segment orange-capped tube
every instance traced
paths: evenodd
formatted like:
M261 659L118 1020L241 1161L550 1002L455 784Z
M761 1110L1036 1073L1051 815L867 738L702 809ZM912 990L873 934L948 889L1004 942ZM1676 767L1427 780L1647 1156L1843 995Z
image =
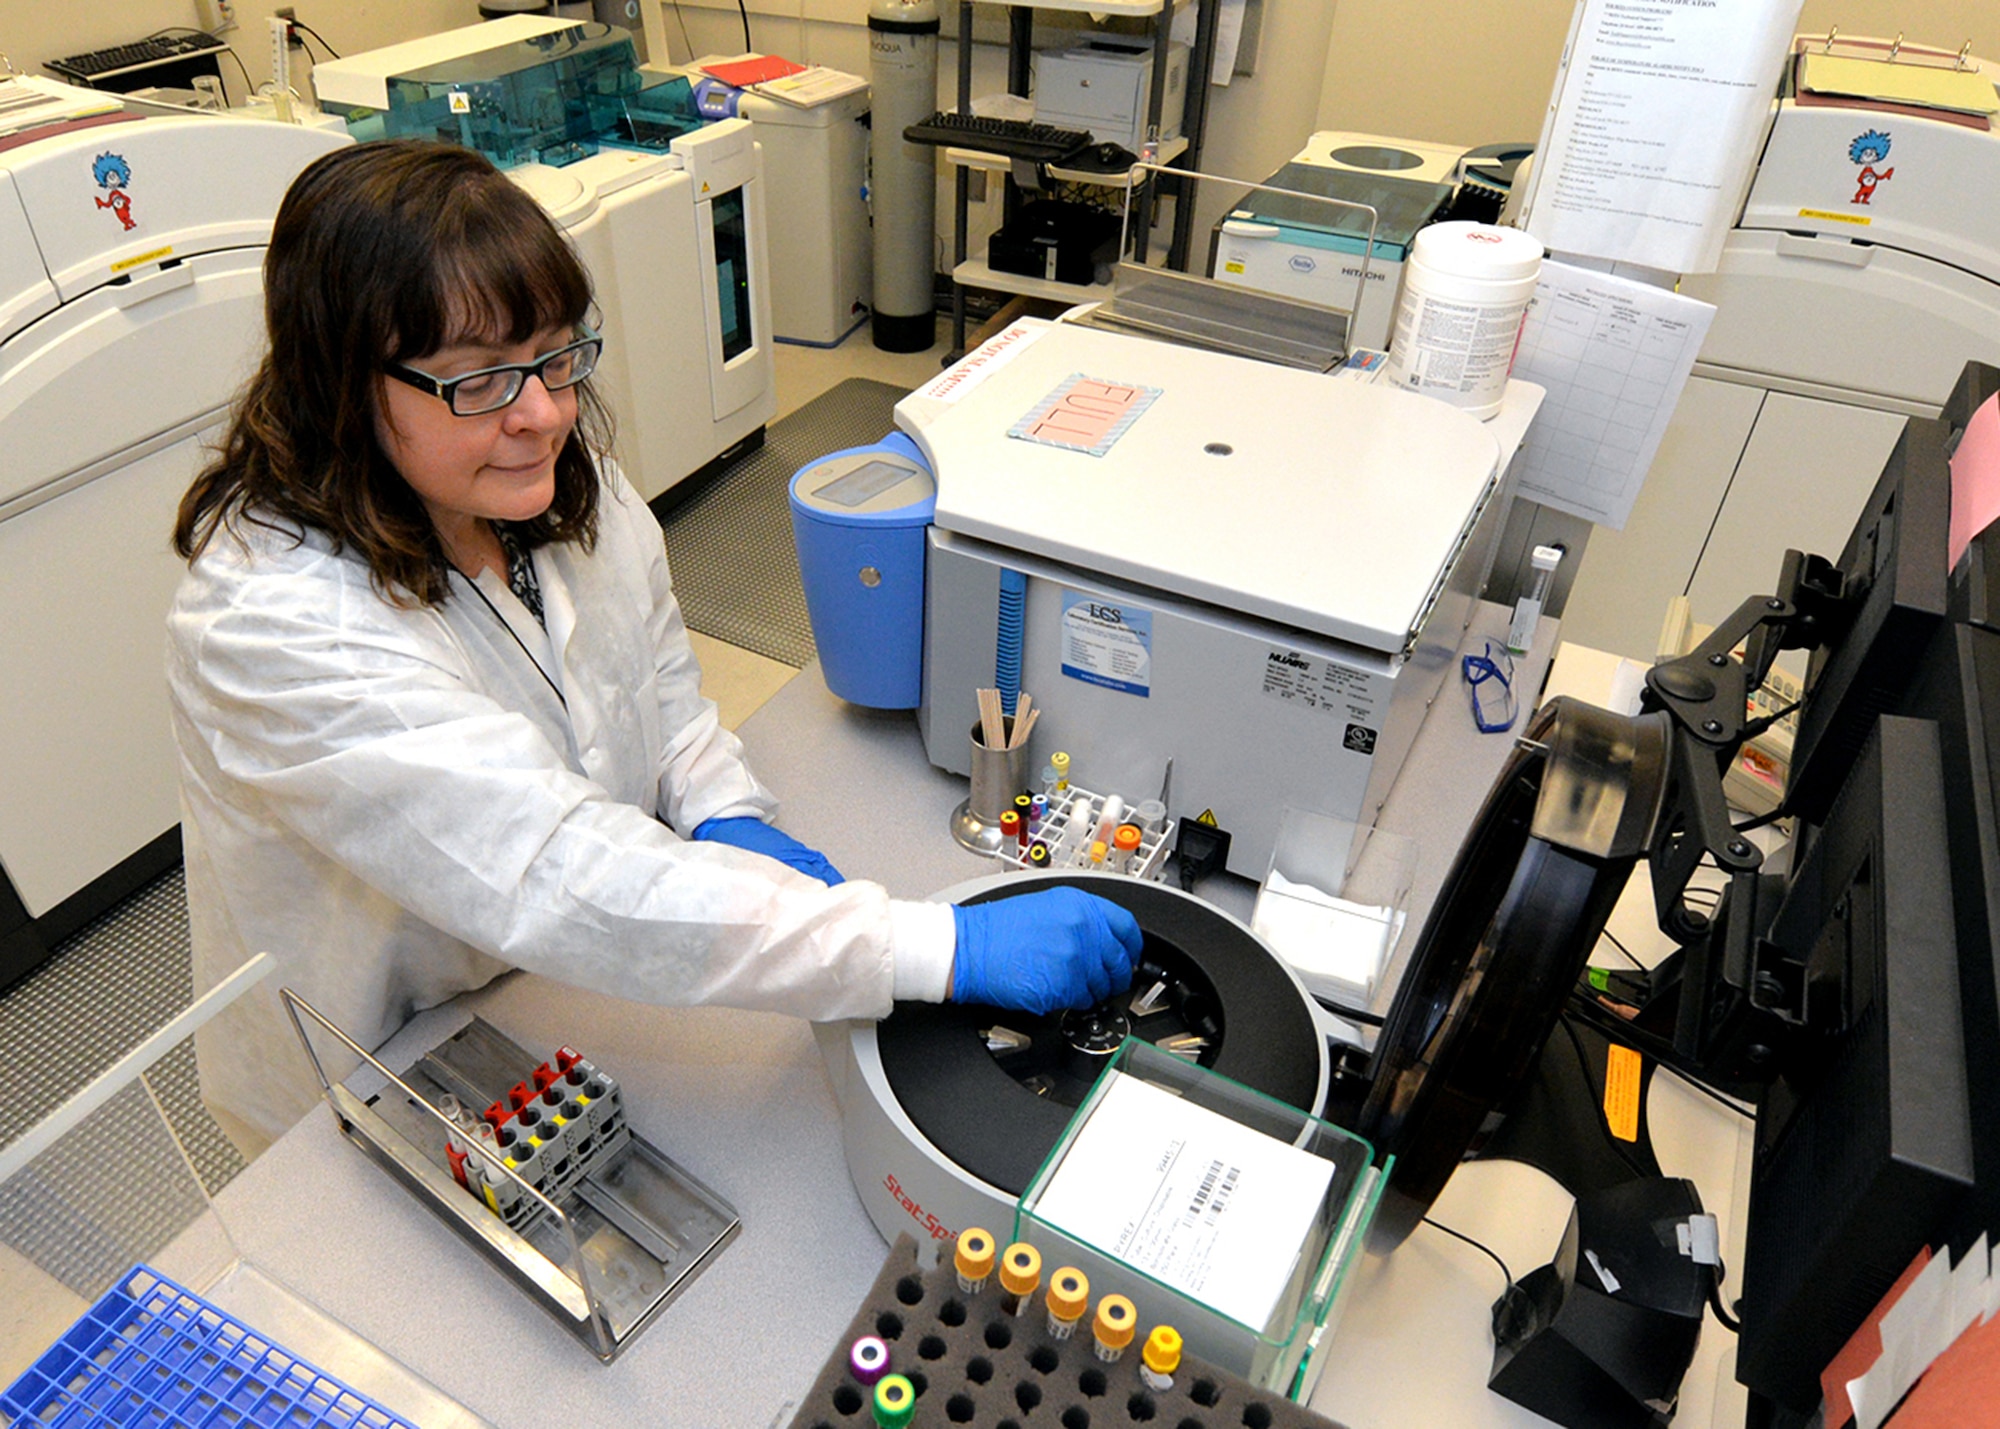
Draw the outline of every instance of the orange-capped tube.
M999 1276L1003 1292L1002 1310L1017 1316L1024 1311L1040 1284L1041 1256L1033 1246L1024 1242L1017 1242L1007 1247L1000 1258Z
M1118 1360L1135 1335L1136 1309L1128 1297L1113 1293L1100 1298L1093 1321L1096 1357L1106 1363Z
M1117 828L1114 838L1114 851L1110 865L1114 872L1135 874L1139 871L1136 861L1142 838L1141 830L1133 824L1122 824Z
M1065 1266L1051 1274L1046 1300L1048 1332L1053 1339L1062 1340L1070 1337L1087 1309L1089 1301L1089 1282L1081 1270Z
M1173 1385L1172 1375L1179 1366L1182 1349L1182 1337L1172 1326L1162 1324L1157 1326L1149 1333L1142 1350L1141 1380L1150 1388L1158 1392L1170 1390Z
M971 1227L961 1231L957 1239L954 1254L954 1261L959 1288L966 1294L977 1294L991 1276L995 1261L995 1242L993 1236L982 1228Z

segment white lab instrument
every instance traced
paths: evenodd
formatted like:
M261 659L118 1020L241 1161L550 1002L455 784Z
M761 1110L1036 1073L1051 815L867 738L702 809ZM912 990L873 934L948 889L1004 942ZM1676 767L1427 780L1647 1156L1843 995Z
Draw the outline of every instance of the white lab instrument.
M737 115L750 123L761 151L766 192L784 196L768 221L771 327L778 340L816 346L835 346L866 318L873 291L872 246L866 190L870 97L866 87L806 105L770 99L752 90L740 96Z
M867 195L870 95L865 83L825 70L850 85L826 84L826 97L807 97L808 92L775 99L752 87L736 97L735 115L750 122L761 156L766 192L785 196L768 222L771 325L778 340L813 346L835 346L866 318L872 295L872 242ZM695 68L727 57L708 56L696 61Z
M1209 273L1216 280L1355 313L1350 346L1380 351L1388 350L1404 268L1417 233L1449 206L1464 150L1372 135L1324 130L1311 136L1302 150L1264 183L1314 197L1295 198L1267 192L1253 193L1216 224ZM1366 213L1318 201L1322 198L1372 206L1377 216L1365 293L1355 308L1363 253L1368 247L1369 222Z
M322 63L312 77L321 106L340 112L359 133L426 133L433 109L449 101L453 115L499 105L503 91L523 124L496 123L467 137L502 135L519 153L580 156L566 163L513 162L515 154L488 153L565 228L586 264L604 321L604 352L595 382L618 422L618 452L630 483L649 501L743 444L756 444L775 410L765 191L750 125L734 119L640 142L620 101L642 87L629 38L622 29L524 14ZM581 143L548 143L521 137L529 115L540 125L555 130L591 129Z
M765 192L748 123L727 119L676 139L666 157L609 148L560 168L531 163L507 171L566 231L588 270L604 324L605 350L593 381L617 418L619 459L636 489L649 501L761 432L776 411L765 229ZM750 274L747 310L729 273L746 263Z
M1486 424L1438 402L1336 377L1066 324L1020 323L899 404L897 422L924 447L939 481L927 574L923 730L931 762L964 774L974 688L995 682L1001 572L1027 576L1020 685L1035 690L1041 739L1062 744L1100 789L1154 787L1171 757L1177 815L1211 811L1232 837L1229 868L1261 878L1286 804L1370 824L1461 641L1506 505L1506 464L1540 399L1540 388L1514 383L1503 414ZM1156 394L1100 456L1008 435L1075 375Z
M177 505L262 349L262 262L273 216L290 181L311 160L349 142L344 135L232 117L140 118L114 113L47 124L0 153L0 518L0 668L6 672L0 732L0 983L41 962L49 945L178 860L175 766L159 669L162 622L182 566L168 544ZM57 100L51 83L9 81ZM102 98L72 91L83 110Z
M1786 85L1740 217L1729 234L1716 272L1684 278L1681 292L1717 305L1713 324L1631 519L1621 532L1592 532L1564 612L1566 639L1650 659L1669 598L1686 593L1697 621L1717 622L1746 591L1774 583L1785 547L1836 554L1910 414L1934 417L1966 360L2000 362L2000 133L1920 113L1887 113L1827 98L1801 97ZM1527 545L1564 539L1575 550L1577 522L1548 513L1528 536ZM2000 63L1968 57L1987 78L2000 77Z

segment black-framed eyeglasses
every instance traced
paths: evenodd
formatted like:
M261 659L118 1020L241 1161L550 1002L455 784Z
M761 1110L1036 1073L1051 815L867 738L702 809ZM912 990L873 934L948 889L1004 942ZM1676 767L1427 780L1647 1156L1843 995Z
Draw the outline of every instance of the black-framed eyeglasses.
M1462 676L1468 687L1474 721L1481 733L1495 733L1508 731L1516 720L1517 706L1513 687L1514 669L1512 658L1504 647L1487 639L1483 653L1468 653L1462 657Z
M384 364L385 374L445 401L455 415L467 417L487 414L507 407L519 397L529 376L538 377L550 393L576 386L593 373L602 351L602 336L590 326L579 324L577 339L528 363L496 365L441 380L405 364L393 362Z

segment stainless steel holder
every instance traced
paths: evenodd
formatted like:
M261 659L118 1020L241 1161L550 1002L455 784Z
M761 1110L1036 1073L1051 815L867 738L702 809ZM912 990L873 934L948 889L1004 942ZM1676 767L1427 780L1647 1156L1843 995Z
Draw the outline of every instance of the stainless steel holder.
M452 1177L444 1142L452 1124L434 1104L447 1091L475 1109L499 1099L541 1061L476 1016L399 1076L288 987L280 994L342 1132L597 1356L608 1364L699 1275L740 1231L740 1220L728 1203L635 1133L606 1163L592 1170L556 1203L481 1144L473 1147L492 1173L512 1181L535 1209L517 1232ZM384 1080L384 1090L366 1098L328 1077L302 1014Z
M1131 333L1313 371L1328 372L1347 359L1354 316L1360 310L1371 266L1380 215L1369 205L1211 174L1193 173L1141 161L1122 178L1124 198L1119 252L1127 251L1134 193L1142 186L1141 174L1171 174L1188 184L1204 179L1249 191L1282 194L1288 198L1367 215L1367 237L1357 278L1353 309L1339 309L1205 278L1123 260L1114 271L1111 296L1088 312L1068 319L1081 325ZM1176 201L1191 202L1191 192Z

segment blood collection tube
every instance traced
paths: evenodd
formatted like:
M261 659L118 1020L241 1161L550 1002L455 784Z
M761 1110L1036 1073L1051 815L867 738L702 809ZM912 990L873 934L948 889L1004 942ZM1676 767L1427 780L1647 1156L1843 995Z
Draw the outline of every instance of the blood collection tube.
M1052 1273L1046 1298L1048 1334L1057 1341L1068 1339L1087 1310L1089 1299L1089 1284L1086 1276L1078 1269L1065 1266Z
M1013 802L1015 811L1019 814L1024 835L1031 831L1033 819L1033 799L1028 793L1017 794Z
M1077 795L1069 801L1062 830L1052 855L1052 863L1058 867L1067 866L1077 861L1086 852L1092 801L1088 795Z
M1066 752L1058 751L1051 755L1045 779L1051 776L1050 787L1045 791L1052 795L1066 794L1069 790L1070 757Z
M1099 813L1093 835L1094 840L1104 842L1108 847L1112 842L1117 826L1124 821L1125 806L1120 796L1113 794L1106 797Z
M1163 801L1156 799L1148 799L1140 803L1135 809L1135 819L1147 834L1158 834L1163 830L1166 818L1166 807Z
M1041 1257L1033 1246L1024 1242L1018 1242L1007 1246L1000 1259L999 1275L1003 1292L1001 1307L1007 1313L1018 1316L1024 1313L1040 1283Z
M1107 867L1108 848L1105 842L1101 840L1094 840L1090 845L1086 865L1089 869L1101 871Z
M1114 872L1135 874L1139 871L1138 862L1138 852L1142 839L1141 831L1137 826L1128 823L1119 825L1114 835L1113 854L1110 865Z
M1030 834L1039 835L1048 816L1049 800L1047 794L1037 794L1031 799L1030 814Z
M1012 808L1002 811L1000 821L1001 841L997 852L1004 856L1017 850L1024 833L1020 817Z
M879 1429L906 1429L913 1417L916 1397L911 1381L902 1375L892 1374L884 1377L876 1383L873 1401L873 1416Z
M1106 1294L1099 1302L1093 1321L1096 1358L1107 1363L1118 1361L1133 1338L1136 1324L1136 1310L1129 1298L1118 1294Z
M851 1347L849 1362L850 1370L855 1380L865 1387L874 1385L889 1371L890 1353L887 1343L879 1337L870 1335L858 1338Z
M1031 867L1038 869L1045 869L1050 865L1051 859L1048 844L1036 839L1028 848L1028 861Z
M1171 1326L1162 1324L1155 1327L1149 1334L1142 1349L1140 1379L1152 1390L1163 1393L1173 1389L1173 1373L1179 1368L1182 1348L1182 1336Z
M977 1295L993 1273L995 1259L995 1242L991 1234L984 1229L973 1227L960 1232L955 1245L954 1260L958 1286L963 1293Z

